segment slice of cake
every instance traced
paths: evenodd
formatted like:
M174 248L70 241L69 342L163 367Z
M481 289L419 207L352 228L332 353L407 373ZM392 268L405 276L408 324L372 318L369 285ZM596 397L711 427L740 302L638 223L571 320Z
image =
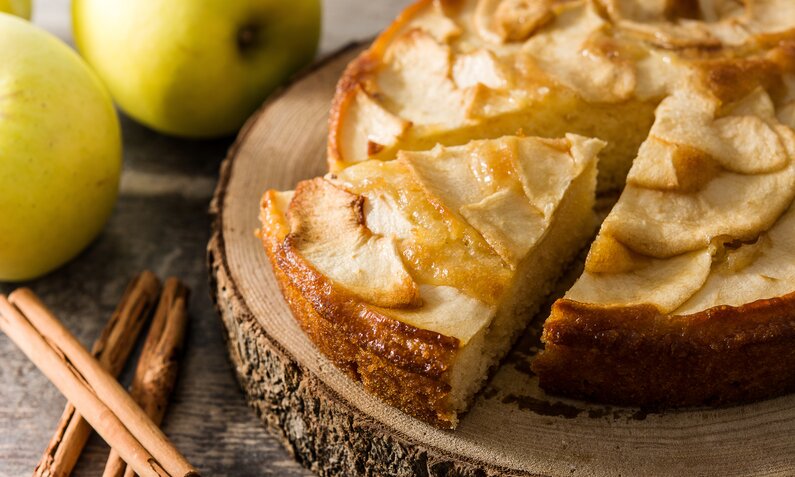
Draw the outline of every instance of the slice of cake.
M604 144L599 140L569 135L558 139L514 137L475 141L456 147L438 147L426 152L400 152L395 161L366 161L331 175L300 182L294 192L267 191L262 202L260 235L281 288L298 322L324 354L372 393L412 415L439 426L453 428L493 369L544 301L567 264L591 236L595 227L593 208L598 152Z
M657 111L656 120L633 165L621 197L604 222L590 250L583 275L562 300L557 302L544 326L545 349L533 364L545 391L615 403L649 406L673 406L744 401L775 395L795 389L795 210L795 118L791 112L795 102L795 88L778 89L775 98L759 86L750 90L733 89L731 98L700 89L681 90L663 101Z

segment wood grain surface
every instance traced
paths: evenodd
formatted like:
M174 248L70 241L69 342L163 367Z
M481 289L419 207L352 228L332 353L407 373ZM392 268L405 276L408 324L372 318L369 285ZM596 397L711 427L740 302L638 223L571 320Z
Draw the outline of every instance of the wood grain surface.
M584 476L671 475L795 475L795 395L749 405L717 409L703 408L651 414L639 409L602 406L544 395L527 364L538 349L538 322L528 331L454 432L441 431L411 418L368 395L318 353L294 321L279 292L263 250L255 235L259 197L268 188L291 189L297 181L325 173L324 152L328 106L337 77L355 52L349 49L297 82L257 113L241 134L223 167L213 206L216 218L209 250L213 277L212 290L225 323L231 358L248 397L268 427L308 467L322 475L579 475Z

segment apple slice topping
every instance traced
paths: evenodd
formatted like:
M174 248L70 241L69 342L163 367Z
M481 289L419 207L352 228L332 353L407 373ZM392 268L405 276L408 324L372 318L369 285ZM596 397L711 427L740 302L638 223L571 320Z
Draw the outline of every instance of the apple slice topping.
M493 318L496 308L468 295L453 287L421 284L419 288L423 301L423 307L383 310L389 315L403 322L414 326L420 329L432 330L446 336L457 338L463 347L474 335L485 327Z
M577 2L558 14L552 26L539 32L528 40L523 46L523 50L531 54L544 71L548 71L553 76L582 95L587 101L600 102L614 102L628 99L633 95L637 82L635 69L630 62L624 59L618 43L609 36L609 25L599 14L591 2Z
M429 34L440 43L448 42L459 37L463 32L462 28L446 14L443 2L438 2L434 1L428 10L422 14L417 16L412 23L412 28L417 28L422 30Z
M459 214L445 205L433 191L425 187L410 170L408 164L402 160L390 161L367 161L347 168L339 173L332 181L347 190L364 198L365 225L374 233L393 238L406 267L418 283L453 287L484 302L493 302L499 299L510 277L510 270L479 233ZM461 267L460 263L468 263L467 267Z
M740 304L791 292L795 279L795 247L790 242L795 229L795 212L792 207L795 191L795 131L777 120L790 102L783 100L778 108L764 90L756 89L733 103L721 104L716 98L692 90L679 92L665 100L658 109L656 121L631 170L621 197L603 224L598 237L590 249L583 275L567 296L573 300L611 305L653 304L665 313L689 314L722 304Z
M397 160L404 163L422 186L430 200L476 230L505 263L513 268L547 228L543 212L531 204L517 179L514 164L518 152L516 138L503 138L495 141L474 141L464 146L444 148L438 146L429 152L402 152Z
M778 297L792 292L795 281L795 243L792 239L795 234L795 207L790 207L774 226L751 243L731 243L724 246L713 265L711 274L699 291L676 310L676 314L689 314L720 305L740 305L764 298ZM764 294L760 296L762 289Z
M488 196L476 203L462 206L459 210L461 214L474 228L478 230L501 258L512 267L516 266L543 234L546 228L546 223L543 213L529 203L523 193L514 189L505 189Z
M657 108L655 121L650 134L669 143L689 146L707 154L728 171L743 174L756 174L774 172L787 166L790 161L781 137L785 132L778 127L772 100L763 89L759 88L736 103L721 108L717 98L689 89L680 90L665 99Z
M708 247L715 237L724 236L743 241L750 241L772 226L791 203L795 194L795 132L777 121L772 102L763 90L757 89L736 104L726 106L719 111L717 99L691 91L671 96L660 105L650 138L643 144L627 179L627 185L620 200L602 226L602 230L635 252L655 258L665 258ZM761 116L748 116L750 110Z
M359 162L374 156L384 148L393 146L410 125L408 122L396 116L387 110L359 86L357 86L355 95L348 101L352 102L347 109L349 117L342 125L332 125L332 127L340 127L342 153L348 162Z
M414 29L404 33L392 43L385 53L385 65L377 80L378 89L389 97L401 97L401 101L393 105L395 113L402 118L415 123L433 123L442 124L461 121L462 112L453 106L462 103L462 92L457 87L450 76L452 65L452 54L449 46L438 42L424 30Z
M366 302L385 307L403 307L421 305L418 287L404 267L393 238L375 235L364 224L363 198L347 191L322 178L301 182L296 189L287 214L290 232L285 241L285 247L298 253L320 272Z
M511 158L524 192L535 207L543 212L546 218L551 217L573 179L583 173L588 167L592 166L599 152L605 147L606 143L598 139L588 138L573 134L567 134L564 139L537 139L529 141L517 141L518 152Z
M502 259L512 269L543 236L570 183L595 161L596 154L605 145L602 141L570 135L565 139L552 140L532 138L504 137L498 140L473 141L466 145L446 148L438 147L428 152L402 152L397 161L405 163L433 201L473 227Z
M576 301L612 306L628 306L644 304L654 304L663 314L672 311L690 298L704 283L709 275L712 258L709 251L705 249L662 260L649 258L637 259L630 258L631 267L620 267L621 273L596 273L586 270L571 289L566 293L566 298Z
M719 0L692 2L651 1L641 2L634 0L599 0L612 20L628 33L637 35L653 45L669 49L702 48L717 48L723 45L737 46L747 42L757 35L772 35L792 28L792 20L795 16L795 3L785 0L740 1L732 0Z
M518 42L527 40L531 35L551 21L554 17L552 6L553 0L479 0L475 8L475 13L473 21L476 29L482 38L487 41L499 44L510 42Z

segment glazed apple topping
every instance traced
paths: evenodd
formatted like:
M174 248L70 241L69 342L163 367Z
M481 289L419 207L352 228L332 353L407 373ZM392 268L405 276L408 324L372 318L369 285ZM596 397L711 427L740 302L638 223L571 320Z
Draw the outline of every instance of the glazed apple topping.
M739 304L790 292L795 284L791 269L793 247L783 242L795 222L792 206L795 188L795 132L778 121L777 107L765 91L758 88L736 102L722 105L716 98L692 91L670 97L660 105L650 137L642 146L627 179L627 187L602 226L599 236L590 251L584 275L567 296L572 300L615 305L651 303L667 313L691 313L722 304ZM786 97L779 107L790 107ZM734 287L742 292L732 296Z
M484 20L490 25L500 23L512 40L497 43L467 30L465 17L473 5L463 5L448 16L435 3L408 25L401 29L384 49L382 65L366 82L368 89L366 96L360 92L352 95L341 128L338 152L346 165L370 158L391 159L399 148L412 138L479 125L497 116L521 113L531 107L534 100L564 85L583 97L597 101L622 101L637 93L644 98L661 96L667 76L645 71L659 67L663 57L647 54L639 66L631 64L629 56L641 53L612 40L608 22L587 2L511 1L487 6L478 5L476 9L491 12L495 18ZM368 143L382 144L385 148L367 148ZM331 169L341 169L345 165L339 164Z
M297 187L287 214L290 232L285 241L286 247L299 253L319 271L341 285L364 301L386 307L414 306L421 304L417 286L403 265L393 238L375 235L364 225L363 198L347 191L322 178L300 183Z
M611 20L630 35L635 35L656 46L671 49L703 48L714 49L724 46L738 46L753 41L754 36L772 36L792 29L795 16L795 3L782 0L704 0L696 2L685 0L660 0L639 2L635 0L599 0Z
M552 7L553 0L479 0L475 10L474 22L476 29L483 38L496 43L517 42L526 40L536 31L553 19L554 15Z
M292 196L266 195L274 207L265 206L265 225L283 231L277 235L287 254L306 261L312 268L364 303L381 308L383 313L419 327L437 331L465 340L487 324L516 278L517 269L546 235L568 191L576 180L583 195L584 225L591 225L590 212L597 154L605 144L599 140L572 135L558 139L512 137L475 141L455 148L438 146L427 152L404 152L394 161L367 161L348 168L334 175L301 182ZM267 210L285 207L287 219L278 224L268 215ZM438 315L446 309L456 309L455 317Z

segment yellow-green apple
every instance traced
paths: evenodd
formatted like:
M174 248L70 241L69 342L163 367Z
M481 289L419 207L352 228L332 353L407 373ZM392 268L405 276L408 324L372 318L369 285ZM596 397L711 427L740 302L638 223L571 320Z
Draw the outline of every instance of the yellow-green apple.
M0 14L0 281L15 281L33 278L46 273L68 261L85 248L100 231L110 214L117 196L121 165L121 142L119 122L109 94L96 76L75 52L57 38L21 19L7 14Z
M0 0L0 12L10 13L29 20L31 16L31 0Z
M232 134L275 88L315 56L320 30L320 0L73 0L73 31L78 49L107 85L114 99L123 111L140 122L160 132L185 137L212 137Z

